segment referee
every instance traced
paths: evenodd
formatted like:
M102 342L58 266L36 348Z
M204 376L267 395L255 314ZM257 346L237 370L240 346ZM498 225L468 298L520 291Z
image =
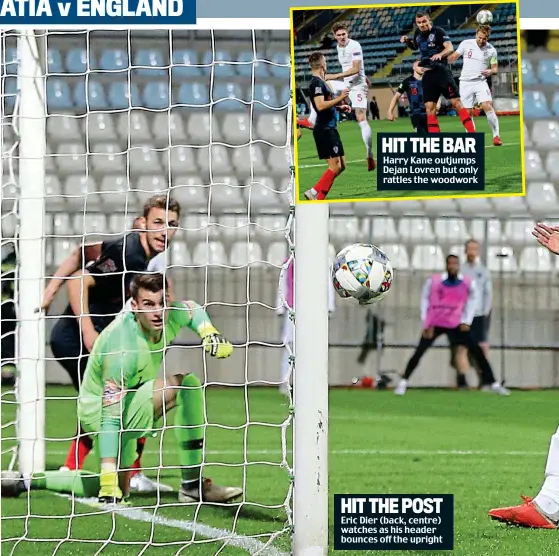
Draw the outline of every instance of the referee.
M313 130L313 134L319 159L327 161L328 167L315 186L305 192L304 195L307 200L324 200L328 194L336 177L344 171L346 166L343 145L337 127L337 118L336 107L343 107L346 112L349 108L346 103L349 92L346 88L339 96L335 97L332 91L324 79L326 72L326 61L323 53L317 52L310 55L309 60L312 76L307 92L312 106L317 115Z
M399 86L389 105L387 116L387 120L394 121L394 111L401 96L406 93L409 103L410 117L414 130L418 133L425 134L428 132L427 125L427 116L423 96L423 91L422 76L424 72L423 68L419 67L419 61L416 61L413 67L414 73L402 81Z
M436 103L441 95L448 99L458 114L467 132L475 132L474 124L468 112L462 105L459 95L459 90L455 80L449 68L447 58L453 51L453 46L446 31L440 27L434 26L427 12L420 11L416 15L415 21L417 29L413 38L409 38L405 35L401 37L400 42L404 43L413 50L419 50L421 59L420 66L426 69L423 79L423 93L427 116L428 129L430 133L441 132L436 113Z
M470 277L476 284L476 289L478 293L477 302L473 319L470 331L476 342L479 344L487 359L489 356L489 347L488 338L493 297L493 291L491 274L487 267L482 264L480 260L480 245L478 241L474 239L469 239L465 245L465 249L466 261L461 270L464 275ZM453 352L453 357L466 357L466 348L463 346L457 346L456 353ZM466 387L464 375L457 372L458 387L462 388ZM472 358L470 353L467 353L471 364L479 371L476 361ZM453 365L456 369L456 366L453 358Z

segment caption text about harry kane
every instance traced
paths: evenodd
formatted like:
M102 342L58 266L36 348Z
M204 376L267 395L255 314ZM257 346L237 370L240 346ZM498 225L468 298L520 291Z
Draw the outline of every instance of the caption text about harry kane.
M476 191L484 191L485 187L484 161L485 157L484 133L442 133L423 135L412 133L379 133L377 137L378 173L377 190L382 191L439 191L443 190Z
M336 495L334 497L334 550L453 550L453 532L454 524L453 495L352 495Z

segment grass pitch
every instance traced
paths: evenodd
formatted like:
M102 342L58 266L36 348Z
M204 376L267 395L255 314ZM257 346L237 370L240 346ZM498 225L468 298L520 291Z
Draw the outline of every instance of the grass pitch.
M452 556L528 556L557 554L557 531L510 528L489 520L487 509L521 502L518 494L535 495L542 483L549 440L557 426L557 391L515 392L508 398L475 391L410 390L403 399L393 393L354 389L335 389L330 392L330 498L336 493L409 494L455 494L455 549ZM111 514L42 490L16 500L2 499L2 553L17 555L92 555L97 553L127 555L216 554L232 555L254 553L258 547L254 541L263 542L284 528L285 514L282 505L286 497L289 479L286 470L278 466L282 458L280 425L290 412L284 398L273 389L251 388L246 397L244 388L208 389L207 413L210 426L207 433L208 465L205 472L216 481L245 485L248 504L229 508L205 507L200 510L177 505L175 494L134 496L134 510L124 515ZM75 424L75 402L71 388L49 386L47 408L47 466L54 469L62 465ZM156 468L162 462L161 480L177 488L179 484L174 434L170 429L162 436L148 439L143 465ZM273 547L263 554L281 556L290 553L289 536L284 533L274 540ZM2 423L13 419L14 406L7 394L2 402ZM441 552L418 551L394 552L374 551L369 554L435 556ZM235 530L236 546L226 545L214 536ZM3 439L13 436L14 430L6 426L2 432ZM330 549L330 554L351 554ZM156 476L155 470L146 470L147 475Z
M346 171L337 178L328 196L328 200L399 198L409 197L460 196L469 195L466 191L441 191L425 192L419 191L377 192L377 172L367 172L365 149L358 124L354 121L340 123L338 127L344 147L347 166ZM493 147L491 133L485 117L475 117L477 130L485 132L486 155L485 159L486 175L486 188L484 193L469 193L481 196L488 194L522 194L522 157L520 127L520 118L516 116L504 116L499 118L500 136L504 144L500 147ZM328 166L318 158L312 132L302 128L302 136L298 143L298 160L299 200L305 200L303 192L315 185ZM413 132L409 118L405 117L392 122L385 120L369 121L373 134L373 147L376 152L377 132ZM442 116L440 120L441 132L465 132L458 117Z

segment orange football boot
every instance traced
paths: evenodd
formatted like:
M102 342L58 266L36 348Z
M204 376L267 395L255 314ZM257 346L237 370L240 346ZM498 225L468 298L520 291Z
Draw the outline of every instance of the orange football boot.
M498 136L493 139L493 145L496 146L502 146L503 144L500 138Z
M522 496L523 504L516 506L493 509L488 512L491 518L508 524L531 528L557 529L557 524L543 514L530 497Z

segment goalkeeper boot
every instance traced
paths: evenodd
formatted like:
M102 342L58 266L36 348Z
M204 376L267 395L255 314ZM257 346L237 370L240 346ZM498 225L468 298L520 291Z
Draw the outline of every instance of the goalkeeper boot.
M559 525L548 516L528 497L522 496L524 502L521 505L509 507L493 509L488 512L490 517L495 520L517 526L532 528L557 529Z
M5 497L16 498L22 493L27 491L22 475L18 472L12 471L2 471L0 474L0 493L1 497Z
M210 479L202 479L202 493L200 496L200 486L199 481L195 481L190 484L185 485L181 485L178 496L179 501L183 503L195 503L199 502L218 503L227 503L243 495L243 490L240 488L214 485Z
M304 192L304 195L307 200L316 200L317 198L317 193L315 189L313 188L310 189Z

